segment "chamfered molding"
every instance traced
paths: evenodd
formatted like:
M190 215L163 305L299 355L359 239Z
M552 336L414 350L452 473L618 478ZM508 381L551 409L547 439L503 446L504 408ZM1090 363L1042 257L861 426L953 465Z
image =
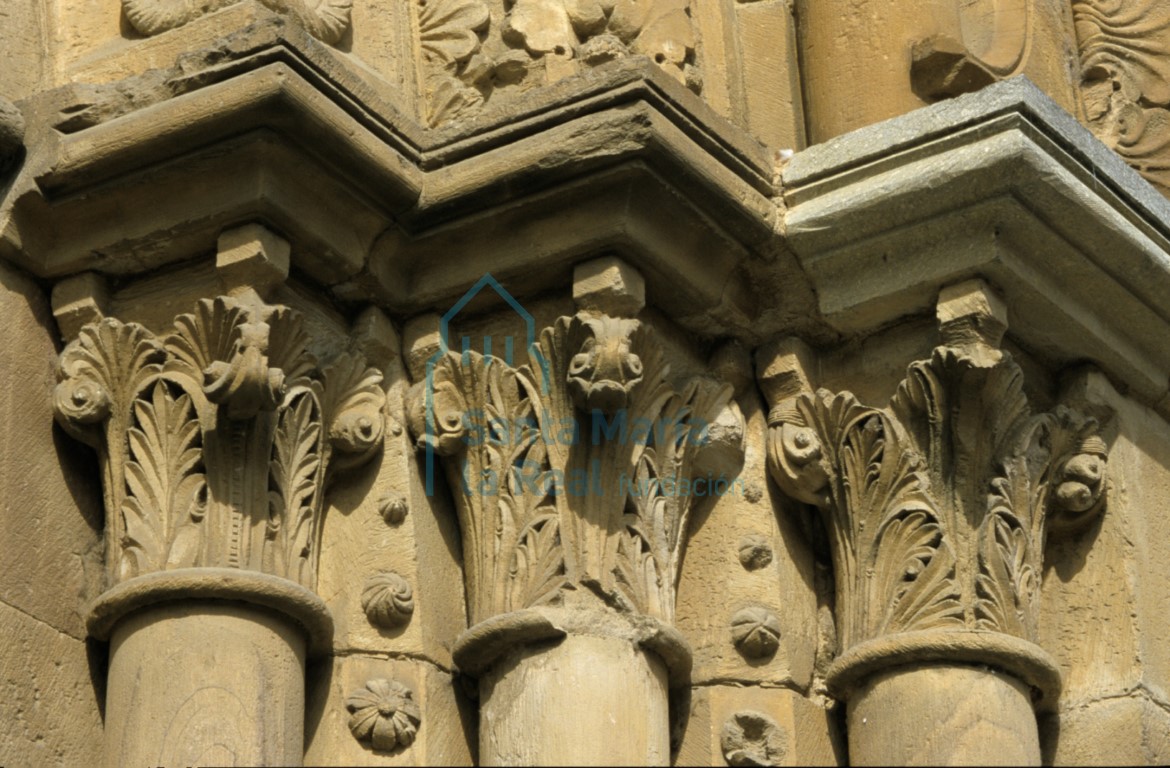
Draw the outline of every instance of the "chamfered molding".
M568 276L576 260L615 252L647 276L649 302L690 330L755 343L794 330L825 343L930 310L933 295L945 284L980 274L1000 287L1016 312L1014 337L1054 368L1089 359L1143 402L1170 411L1170 315L1160 297L1170 291L1170 205L1118 157L1026 80L1014 79L813 146L785 160L725 121L658 65L627 56L530 92L509 109L489 107L433 130L400 109L388 88L350 67L293 18L260 11L258 21L178 66L105 86L67 86L20 105L37 138L0 206L0 253L37 275L53 279L87 270L131 276L210 251L219 232L243 221L262 221L291 242L295 269L344 302L372 302L404 315L446 307L480 277L485 259L518 296L536 295Z
M1146 403L1170 414L1170 348L1164 341L1170 331L1170 312L1164 298L1170 291L1170 204L1075 119L1022 77L841 136L796 154L782 172L786 239L814 285L822 320L846 336L879 327L907 315L929 313L941 287L979 274L997 285L1013 312L1013 336L1056 368L1090 359Z

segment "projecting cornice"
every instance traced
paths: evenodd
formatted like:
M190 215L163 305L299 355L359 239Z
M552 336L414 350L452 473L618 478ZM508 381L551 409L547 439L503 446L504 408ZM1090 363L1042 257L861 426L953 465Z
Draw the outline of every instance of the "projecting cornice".
M768 258L775 242L774 172L767 149L719 118L685 87L641 59L622 60L549 88L505 112L485 110L474 118L431 131L393 105L394 101L288 19L272 16L239 31L211 50L182 56L175 67L101 87L72 86L47 94L25 107L47 138L34 146L0 213L7 255L38 275L56 277L90 269L128 275L210 252L222 228L257 218L283 234L293 245L293 266L346 299L371 298L404 312L440 305L481 277L486 258L500 278L530 274L538 263L547 278L570 270L574 258L601 250L620 253L663 280L663 304L682 310L720 309L747 324L750 311L746 282L733 273L744 260ZM473 236L478 245L473 254L460 245ZM495 234L484 237L485 213Z
M871 331L908 315L926 315L942 286L980 275L1001 291L1012 310L1012 339L1054 366L1093 361L1142 400L1170 410L1170 307L1170 204L1027 80L1008 81L800 151L779 171L778 155L732 125L659 67L638 57L621 59L533 91L524 99L431 129L399 106L401 96L290 21L259 10L258 20L211 46L179 56L176 64L106 86L68 86L20 104L32 140L0 206L0 255L47 279L89 270L126 276L213 254L219 232L249 221L261 222L291 242L293 270L343 301L372 302L404 315L446 307L490 268L520 298L568 281L574 262L609 251L646 275L648 304L704 336L734 336L753 344L793 332L822 342Z
M1027 80L1016 79L840 137L797 154L783 171L786 238L814 285L824 321L843 334L865 332L904 316L928 311L942 286L977 274L998 285L1011 309L1013 338L1058 365L1090 359L1126 383L1134 394L1168 412L1170 365L1170 204L1121 160Z

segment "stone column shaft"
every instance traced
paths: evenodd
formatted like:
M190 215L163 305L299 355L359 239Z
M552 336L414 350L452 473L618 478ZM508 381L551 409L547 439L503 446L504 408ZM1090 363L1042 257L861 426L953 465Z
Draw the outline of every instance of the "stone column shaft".
M110 665L106 703L106 764L110 766L139 765L298 765L303 752L305 638L302 628L275 613L227 602L175 601L138 611L118 623L110 640Z
M663 660L624 638L572 635L547 647L539 645L520 646L499 659L480 681L481 712L480 731L481 764L487 766L518 765L669 765L670 756L669 731L668 676Z
M870 676L850 697L847 713L851 766L890 765L916 766L945 765L1040 765L1040 752L1030 687L1011 675L987 667L925 664L896 668Z

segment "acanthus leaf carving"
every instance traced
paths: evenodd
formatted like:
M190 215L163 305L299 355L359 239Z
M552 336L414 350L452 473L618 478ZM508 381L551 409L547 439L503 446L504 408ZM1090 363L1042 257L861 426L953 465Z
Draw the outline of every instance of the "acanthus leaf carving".
M474 351L440 353L433 362L427 382L416 385L412 426L420 444L441 455L463 529L465 576L472 624L506 613L540 605L596 605L626 613L645 614L667 622L673 618L675 584L685 544L688 513L701 495L679 491L680 484L708 478L708 466L726 467L708 441L721 441L742 452L743 423L728 386L697 378L677 390L667 378L669 369L652 332L640 322L584 314L561 318L542 331L525 364L517 366Z
M128 429L129 459L125 466L127 495L120 508L125 527L120 577L124 579L152 571L197 565L201 559L204 515L206 503L206 483L201 468L202 460L199 428L190 397L181 391L177 396L168 382L159 378L146 396L134 400L132 426Z
M943 323L943 343L928 360L912 363L887 408L863 407L851 393L810 392L798 344L780 350L760 378L773 404L769 417L769 468L779 487L791 497L818 508L826 522L835 574L838 639L843 652L871 640L917 630L996 632L1034 642L1045 539L1048 528L1082 524L1102 512L1106 450L1095 421L1062 404L1045 413L1033 413L1023 389L1023 374L1010 355L998 349L998 338L975 340ZM962 300L986 288L961 285ZM995 325L981 320L970 327Z
M480 52L482 45L481 33L487 29L490 19L490 15L487 5L479 0L422 0L418 5L417 20L424 89L428 93L427 122L434 127L480 106L484 102L483 94L472 84L483 75L468 63Z
M61 355L55 401L57 418L71 433L97 448L104 468L108 581L112 584L148 572L188 567L235 567L275 574L311 588L315 585L317 539L328 472L369 459L383 435L381 376L355 355L343 354L322 370L304 348L308 340L297 312L224 297L198 302L194 312L176 317L173 331L161 340L140 326L107 319L85 327ZM345 458L330 467L335 448Z

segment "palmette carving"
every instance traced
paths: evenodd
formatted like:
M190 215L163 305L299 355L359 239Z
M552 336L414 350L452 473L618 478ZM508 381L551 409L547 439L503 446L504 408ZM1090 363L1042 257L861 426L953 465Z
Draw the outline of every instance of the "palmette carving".
M70 433L96 447L102 462L107 518L106 541L109 584L145 573L179 567L219 566L257 570L287 578L310 588L315 587L316 553L327 471L367 459L381 439L383 395L379 374L354 355L343 354L322 369L306 351L307 338L298 315L287 308L248 304L229 297L200 301L194 313L177 317L174 331L161 339L136 324L107 319L85 327L61 355L55 399L57 419Z
M592 604L671 621L674 608L674 593L690 510L705 495L681 491L682 484L707 478L715 442L733 443L733 450L741 450L743 423L728 386L697 378L677 391L667 380L668 367L648 328L635 321L599 323L594 315L562 318L541 333L526 365L515 367L473 351L440 355L431 372L432 400L426 404L425 383L415 388L413 428L420 441L444 457L444 468L458 508L463 537L466 584L472 623L530 606ZM607 380L606 375L581 377L585 370L611 370L579 365L597 347L622 351L618 359L639 359L640 373L609 392L621 391L622 397L603 398L610 412L591 408L587 385ZM731 422L735 427L724 431L708 427Z
M1049 526L1078 526L1102 511L1106 452L1094 421L1065 406L1034 415L1022 390L1022 370L992 343L948 336L944 325L944 342L929 360L913 363L889 405L884 410L861 405L851 393L834 394L824 390L793 392L791 376L784 392L773 386L774 405L769 418L769 468L784 493L818 508L825 520L835 572L837 628L841 651L878 637L917 630L981 630L999 632L1034 642L1045 537Z
M127 20L141 34L151 36L182 26L200 17L235 4L242 0L122 0L122 7ZM338 43L349 28L352 0L261 0L267 8L296 17L312 35L331 45Z
M1165 194L1170 193L1170 7L1154 0L1123 2L1116 0L1076 0L1073 4L1074 19L1080 48L1083 105L1090 127L1101 140L1116 151L1136 170Z

